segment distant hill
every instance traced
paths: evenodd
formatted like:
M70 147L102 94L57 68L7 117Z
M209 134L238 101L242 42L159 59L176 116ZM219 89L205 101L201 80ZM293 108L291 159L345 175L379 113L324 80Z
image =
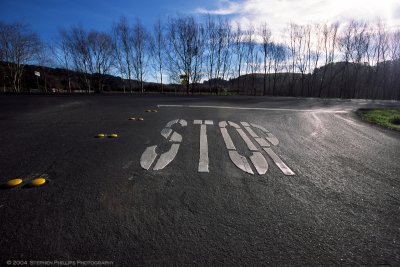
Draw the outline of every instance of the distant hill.
M400 60L395 61L389 61L381 63L376 66L370 66L366 64L360 64L340 62L331 64L315 69L312 74L290 73L273 73L265 75L258 73L253 75L249 74L240 76L239 78L231 79L229 87L232 90L238 90L240 94L262 95L264 90L264 76L266 85L265 90L265 95L282 96L328 97L331 98L355 98L378 99L393 99L400 100Z
M54 68L32 65L25 65L22 81L22 85L23 91L35 91L39 90L41 92L69 92L69 84L70 82L72 92L86 91L87 87L84 81L83 74L75 71L58 68ZM129 85L128 80L112 75L102 75L102 91L118 91L123 92L125 87L125 91L129 91ZM11 83L8 72L6 70L6 62L0 62L0 78L2 82L1 84L0 91L5 87L11 90ZM92 81L92 89L93 91L97 90L96 81L98 80L99 74L87 74L88 79ZM147 82L144 87L148 91L155 91L159 90L159 84ZM167 91L175 91L179 85L164 85L164 89ZM134 91L139 91L140 86L139 82L135 80L131 80ZM40 76L38 79L35 75L35 71L40 72Z
M198 93L227 94L256 95L264 95L264 81L265 83L265 95L276 96L328 97L333 98L356 98L379 99L393 99L400 100L400 60L383 62L374 67L366 64L360 64L341 62L334 63L315 69L312 74L290 73L271 73L266 75L258 73L242 75L231 80L214 79L191 85L191 92ZM62 69L30 65L26 65L22 81L22 88L26 91L37 90L39 81L39 92L50 92L57 91L68 92L70 83L72 92L88 90L81 73ZM129 91L128 80L110 75L88 74L87 78L93 83L92 90L98 90L96 83L101 77L102 91ZM0 61L0 73L2 82L0 91L5 88L11 88L10 80L5 71L5 63ZM184 93L185 88L178 84L163 85L164 92ZM162 85L155 83L144 83L145 92L159 92ZM132 79L133 91L139 91L140 85L138 81ZM39 71L41 75L39 79L34 75L35 71Z

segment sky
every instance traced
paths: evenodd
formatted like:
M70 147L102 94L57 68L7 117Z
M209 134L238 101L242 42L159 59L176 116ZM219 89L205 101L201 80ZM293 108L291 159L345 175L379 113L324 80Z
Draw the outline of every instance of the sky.
M109 30L112 24L118 20L120 16L126 16L132 23L138 17L150 30L158 18L164 19L177 14L199 16L206 14L213 14L229 18L234 22L240 22L244 25L251 23L255 25L267 22L273 33L281 32L290 22L302 24L317 22L331 22L335 21L344 22L350 19L375 20L379 17L391 28L400 27L400 0L176 0L172 1L164 0L81 0L1 0L0 7L0 20L7 22L21 21L30 24L31 28L45 40L49 41L57 39L58 28L81 24L85 29Z

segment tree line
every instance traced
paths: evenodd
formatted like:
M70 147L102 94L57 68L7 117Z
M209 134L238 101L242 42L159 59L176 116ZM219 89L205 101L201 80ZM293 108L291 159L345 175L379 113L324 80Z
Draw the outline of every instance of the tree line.
M104 90L105 78L109 75L120 76L123 80L121 89L125 92L145 92L147 81L156 81L159 92L163 92L168 84L181 84L181 89L187 93L224 91L239 94L304 96L323 97L400 99L400 29L391 29L380 20L370 22L353 20L345 23L318 23L303 25L290 23L282 33L273 33L266 22L259 25L242 25L223 18L209 15L199 19L189 16L173 16L164 21L158 20L151 29L146 28L139 19L131 22L123 16L111 26L109 31L87 30L81 25L60 29L57 41L47 45L25 24L0 22L0 59L2 63L3 89L9 88L15 92L20 92L24 69L27 64L34 64L62 68L67 73L63 79L63 89L70 91L77 89L83 89L89 92ZM79 82L75 81L78 72Z

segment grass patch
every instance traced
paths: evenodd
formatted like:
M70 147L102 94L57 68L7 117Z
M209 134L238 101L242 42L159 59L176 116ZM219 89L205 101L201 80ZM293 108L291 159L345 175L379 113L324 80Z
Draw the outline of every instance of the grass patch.
M400 109L373 109L369 110L360 110L360 114L362 119L369 122L380 125L387 128L395 130L400 131Z

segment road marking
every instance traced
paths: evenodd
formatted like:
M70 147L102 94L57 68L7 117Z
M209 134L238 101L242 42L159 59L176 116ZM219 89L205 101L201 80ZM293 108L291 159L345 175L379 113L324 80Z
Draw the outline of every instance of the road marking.
M224 127L222 128L220 128L222 136L223 136L224 141L226 145L226 148L229 150L236 150L236 149L230 136L226 128Z
M198 172L209 172L209 163L208 150L207 129L207 125L213 125L213 121L211 120L205 120L203 125L202 120L194 120L194 124L201 124L200 129L200 144L199 159Z
M279 144L279 140L271 133L266 133L267 137L266 138L272 145L277 146Z
M259 129L264 132L266 133L270 132L265 128L256 124L251 123L251 127L252 126Z
M264 139L259 137L258 138L254 138L258 144L262 147L270 147L269 143Z
M338 118L345 121L354 126L361 127L365 127L365 126L360 124L355 121L345 118L339 115L335 115L337 114L333 115L337 118Z
M275 146L279 145L279 140L264 127L254 124L250 124L246 122L239 122L243 127L231 121L220 121L218 124L230 158L234 165L245 172L250 174L254 174L254 168L260 176L268 172L269 166L267 161L263 154L265 152L285 175L296 175L270 147L270 143ZM167 141L172 143L170 149L166 152L158 156L156 152L157 146L151 146L146 148L141 157L140 162L142 168L149 170L156 160L153 170L159 170L163 169L174 160L179 150L180 144L183 140L182 135L172 130L172 126L178 123L183 126L187 126L187 121L176 119L167 123L165 128L161 129L161 134ZM214 125L213 120L194 120L193 124L200 124L199 157L198 172L209 172L208 138L207 135L207 125ZM246 144L249 150L253 152L249 158L238 153L227 128L228 125L236 129L236 130ZM261 138L251 127L261 130L267 137ZM252 137L264 150L260 150L251 139ZM251 163L255 167L251 168Z
M240 129L240 126L237 124L230 121L228 121L229 125L237 129Z
M209 166L208 149L208 145L206 129L207 126L205 125L201 125L200 128L200 155L199 159L198 172L209 172Z
M271 157L274 162L278 167L285 175L288 175L291 176L296 174L287 166L271 148L264 148L264 151Z
M149 170L150 168L157 156L157 154L155 150L157 146L150 146L152 147L147 147L145 151L143 153L140 159L140 164L143 169Z
M265 174L268 170L268 164L265 158L262 154L261 152L253 152L253 154L250 158L252 162L258 173L258 174L262 175Z
M241 155L237 152L232 140L226 128L227 125L225 121L219 123L220 129L222 135L227 148L229 156L233 163L240 169L250 174L254 174L254 173L246 157ZM258 149L249 138L240 126L234 123L229 121L229 125L236 128L236 130L242 138L246 144L249 150L254 151L258 151L252 153L252 156L250 156L250 160L259 174L262 175L266 173L268 169L268 165L267 161L260 151L259 153ZM241 122L242 125L250 125L245 122Z
M254 174L247 160L244 156L242 156L235 150L229 150L228 152L231 160L238 168L250 174Z
M166 124L166 127L161 130L161 135L168 141L173 143L168 151L160 155L160 156L153 169L154 170L160 170L164 168L173 161L177 154L182 140L182 135L172 130L170 127L179 122L183 128L187 125L187 121L183 120L176 119L171 121ZM146 148L146 149L141 156L140 161L140 166L148 171L154 162L158 155L155 150L157 146L151 146Z
M173 125L177 123L178 123L179 119L174 119L176 120L173 120L167 123L165 127L171 128L172 126Z
M339 110L319 109L300 109L280 108L264 108L256 107L252 108L246 107L221 106L212 106L192 105L169 105L159 104L161 105L157 105L157 107L169 107L190 108L209 108L224 109L245 110L254 110L275 111L279 111L300 112L309 112L330 113L348 113L352 110L351 109L345 110Z
M220 128L225 127L228 125L226 121L222 121L220 122L219 123L219 127L222 127Z
M259 136L249 127L246 126L244 127L249 134L254 138L258 138Z
M176 156L178 152L180 144L172 144L170 150L162 154L156 164L153 170L160 170L164 168L169 164L172 162L172 161Z
M161 134L165 139L169 139L168 138L171 134L172 133L172 129L170 128L163 128L161 132Z
M186 127L188 123L187 122L186 120L180 119L179 122L180 123L182 127Z
M176 142L180 143L182 140L182 135L178 134L177 132L173 132L172 136L171 136L169 141L172 142Z
M267 136L266 138L272 145L277 146L279 144L279 140L271 133L265 128L256 124L254 124L252 123L251 125L256 128L259 129L264 132Z
M243 140L246 144L250 151L258 151L258 149L248 137L242 129L236 129L238 133L239 133Z

